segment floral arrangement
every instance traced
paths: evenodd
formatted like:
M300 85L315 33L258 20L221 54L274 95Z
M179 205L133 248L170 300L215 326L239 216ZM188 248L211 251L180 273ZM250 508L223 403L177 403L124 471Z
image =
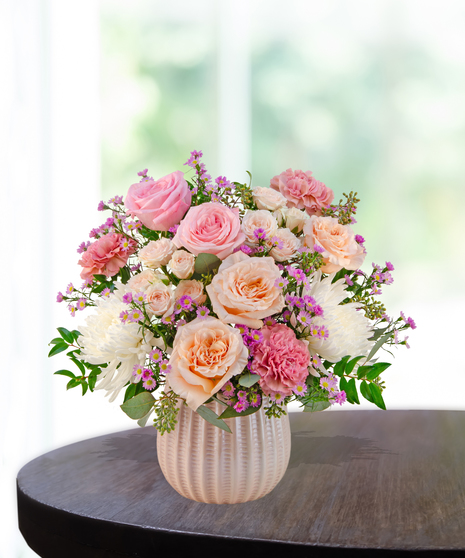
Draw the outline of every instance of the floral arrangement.
M382 373L390 364L373 359L381 346L407 345L407 337L400 339L399 332L416 327L411 317L390 318L377 298L383 285L392 284L393 264L374 265L368 273L360 269L366 257L365 239L352 231L358 200L353 191L334 205L334 192L307 172L287 170L272 179L268 188L232 182L221 176L213 181L201 160L203 152L194 150L186 164L192 169L190 180L179 170L155 181L146 170L138 173L141 181L131 186L124 200L120 195L99 204L98 210L112 212L104 224L90 232L91 240L79 246L82 285L79 289L70 282L65 293L58 293L57 302L66 302L72 315L91 307L95 310L77 330L58 329L60 336L52 340L49 357L65 351L79 371L60 370L55 373L70 377L67 388L82 387L82 393L103 388L113 402L124 389L123 411L144 426L152 413L154 425L161 434L174 430L181 401L214 425L230 430L223 419L251 414L264 407L267 417L280 417L291 400L298 400L306 411L320 411L334 404L359 404L359 394L384 410ZM214 399L225 406L219 416L206 405Z

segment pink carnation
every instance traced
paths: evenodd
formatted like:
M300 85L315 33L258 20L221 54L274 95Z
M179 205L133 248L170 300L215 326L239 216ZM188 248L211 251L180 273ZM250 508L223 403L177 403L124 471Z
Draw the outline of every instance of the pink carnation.
M80 277L87 281L92 281L94 275L102 274L108 277L112 276L118 273L119 269L125 266L129 256L135 252L137 244L132 239L128 239L129 247L125 249L121 246L122 234L113 233L103 236L89 246L82 256L78 263L83 267Z
M334 198L333 191L324 184L313 177L311 171L305 171L288 169L287 170L271 179L270 186L275 190L279 191L288 201L288 207L294 207L300 209L305 209L309 215L321 215L321 209L331 204Z
M285 395L291 395L296 386L305 381L308 374L308 367L310 363L310 355L306 343L297 339L292 329L282 324L271 326L266 326L261 329L264 340L255 346L253 356L252 371L261 376L260 385L264 393L268 395L272 392L279 392Z

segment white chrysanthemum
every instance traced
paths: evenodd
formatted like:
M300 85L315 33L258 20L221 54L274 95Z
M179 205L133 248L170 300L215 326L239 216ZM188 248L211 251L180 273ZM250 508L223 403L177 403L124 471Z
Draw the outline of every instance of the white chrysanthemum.
M340 279L333 284L331 282L334 277L334 273L321 280L321 271L317 271L313 277L312 283L306 294L311 295L324 310L324 317L316 317L313 321L317 326L325 325L329 331L328 339L321 340L314 337L308 337L310 352L315 352L323 358L331 362L336 362L347 355L355 356L368 355L373 345L373 341L368 340L372 335L371 324L362 311L357 310L357 303L339 304L347 297L345 279Z
M144 365L147 354L151 352L153 346L164 347L162 338L154 338L151 332L145 330L145 338L138 323L122 323L119 317L122 311L127 310L128 306L122 300L122 296L129 290L125 285L117 284L117 288L110 296L97 300L97 308L95 313L87 317L86 324L79 329L82 335L78 338L82 348L80 357L91 364L108 364L99 375L96 389L105 389L110 397L110 401L114 401L121 390L131 378L133 369L136 364Z

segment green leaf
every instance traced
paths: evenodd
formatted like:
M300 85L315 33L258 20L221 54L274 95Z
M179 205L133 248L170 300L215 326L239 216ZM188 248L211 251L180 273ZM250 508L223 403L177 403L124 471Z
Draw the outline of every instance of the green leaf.
M81 336L81 333L77 330L72 330L71 333L73 336L74 340L76 340L77 341L79 336Z
M351 403L360 404L354 377L347 382L347 387L345 391L346 391L347 398Z
M350 354L346 356L334 366L334 374L341 376L344 374L345 367L347 362L350 358Z
M356 364L360 359L364 358L364 356L363 355L354 358L347 362L347 363L345 367L345 374L351 374Z
M197 257L195 263L195 272L201 274L207 274L210 272L215 272L219 267L222 261L218 257L212 254L206 253L200 253Z
M391 366L391 363L387 363L379 362L372 366L372 370L366 375L366 379L369 380L373 380L378 377L381 373L389 367Z
M311 402L304 406L303 412L316 412L321 411L331 406L329 401L311 401Z
M368 400L369 402L373 403L373 398L370 391L369 386L365 380L361 382L360 387L361 394L362 394L364 398Z
M124 267L120 269L120 274L122 283L125 284L128 282L131 277L130 271L128 267L126 266L124 266Z
M150 410L154 406L155 399L152 394L145 391L124 402L120 407L130 418L135 419L140 419L144 417Z
M378 385L372 383L368 386L373 399L373 403L383 410L387 410L381 393L381 390Z
M153 407L146 415L137 421L137 423L140 427L144 427L153 411Z
M107 279L108 278L104 275L94 275L94 280L96 280L100 282L105 282Z
M236 411L233 407L228 406L224 412L219 416L219 419L234 418L240 416L247 416L255 413L260 410L261 406L261 405L257 407L255 407L249 406L248 408L240 413Z
M240 377L238 382L241 386L246 387L250 387L254 385L260 380L260 376L257 374L252 374L249 372L248 372Z
M81 383L76 379L71 379L68 383L66 387L67 391L68 390L72 388L76 387Z
M373 335L369 340L376 340L389 328L387 327L383 328L379 328L375 329Z
M83 375L85 375L86 370L83 364L83 363L78 360L73 356L74 357L70 357L71 361L78 366L78 367Z
M227 432L232 433L229 427L223 420L219 419L217 414L215 412L204 405L197 407L197 413L203 418L215 426L219 427Z
M344 268L340 269L335 275L332 280L332 284L334 283L345 276L346 274L350 273L349 271Z
M82 388L82 396L84 396L88 389L88 385L84 380L81 384Z
M130 383L126 390L123 403L132 398L136 395L136 390L137 384L135 383Z
M61 370L54 372L54 375L61 375L66 376L70 378L75 378L76 376L71 371L65 370Z
M364 366L360 366L357 371L357 378L360 379L366 376L366 375L372 368L372 366L370 365L362 365Z
M68 345L66 343L62 342L53 346L49 353L48 352L48 357L51 357L64 351L68 349Z
M66 328L61 327L57 328L57 329L62 337L68 344L72 344L74 342L74 338L71 332L66 329Z
M90 391L93 392L94 390L97 379L97 375L91 376L93 375L89 375L88 379L88 383Z
M376 353L387 340L391 337L392 337L392 333L387 333L378 340L376 344L375 344L367 357L365 362L369 362Z
M323 363L324 368L327 370L333 365L333 363L329 361L325 360Z
M60 337L59 337L52 339L50 343L49 344L49 345L52 344L62 343L63 341L64 340Z

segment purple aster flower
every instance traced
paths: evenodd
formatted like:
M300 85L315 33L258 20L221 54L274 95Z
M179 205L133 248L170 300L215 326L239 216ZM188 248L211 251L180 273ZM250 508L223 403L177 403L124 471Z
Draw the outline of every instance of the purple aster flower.
M253 252L252 248L244 244L240 246L239 245L238 252L239 250L241 251L245 254L247 255L251 255Z
M168 360L163 360L159 363L159 367L161 372L166 374L170 372L172 368L172 366L170 365Z
M144 292L137 292L133 297L133 302L140 305L144 303L146 299L146 296Z
M289 281L285 277L281 277L277 279L276 279L274 284L275 286L276 287L281 289L285 288L288 285Z
M234 409L238 412L240 413L247 409L249 407L249 403L245 400L246 401L239 401L234 405Z
M123 295L122 300L124 303L129 304L132 302L133 298L132 292L128 292Z
M183 308L180 302L178 301L177 300L174 306L174 312L176 315L182 312L183 310Z
M82 242L79 246L77 250L78 253L80 254L87 250L88 246L90 246L90 241L87 241L87 244L86 242Z
M170 315L164 318L162 318L161 322L165 325L173 325L175 321L175 315L173 314Z
M156 348L150 352L149 357L152 361L157 362L161 361L162 359L162 353L160 349Z
M394 271L394 267L392 263L387 261L386 260L385 265L388 271Z
M251 340L252 343L259 343L263 341L263 334L258 330L251 330L249 334L249 336Z
M237 396L239 400L239 401L244 402L247 398L247 392L244 390L240 390L237 392Z
M179 300L179 302L182 308L186 310L191 310L193 305L193 301L191 297L187 295L183 295Z
M295 296L297 297L294 297L294 306L295 306L300 309L305 308L306 304L303 298L299 297Z
M394 343L397 345L399 342L398 334L398 330L395 330L394 333Z
M153 377L151 377L144 381L143 382L143 386L146 390L150 391L154 390L157 386L156 381Z
M130 268L131 272L136 272L140 270L141 268L141 264L136 264L138 265L135 265Z
M176 327L180 327L186 324L186 320L185 319L181 319L177 321L176 326Z
M340 404L341 405L346 402L347 399L345 391L341 391L337 393L334 398L335 402Z
M71 305L69 305L68 308L72 317L76 316L75 315L76 310L75 306Z
M323 325L322 325L319 330L319 338L325 340L323 339L327 339L329 336L329 331L327 327Z
M337 386L337 379L331 374L328 376L322 376L320 379L320 387L321 387L327 391L330 391L332 387L333 388Z
M199 306L196 311L197 317L202 319L207 318L210 312L210 310L205 306Z
M320 368L322 364L321 360L319 356L315 354L316 355L312 355L311 360L311 364L316 368Z
M77 308L80 312L81 311L86 308L86 299L84 298L79 298L77 302Z
M141 177L143 177L147 176L148 172L148 169L147 168L143 170L138 172L137 175Z
M325 250L323 247L317 244L314 244L313 248L315 252L322 254Z
M144 371L144 367L142 366L143 365L137 364L133 367L133 371L132 374L135 379L135 383L139 382L140 380L143 376Z
M112 291L108 288L105 288L102 292L100 296L103 298L108 298L110 296L111 292Z
M235 392L235 389L231 381L228 381L223 385L221 389L223 393L224 396L229 398L233 396Z
M305 304L308 310L313 311L315 304L316 306L316 301L313 296L305 295L303 298Z
M149 368L145 368L143 369L142 378L144 380L146 380L152 377L153 377L153 372Z
M176 234L177 231L180 225L175 225L169 228L169 232L173 233L171 234Z
M314 312L315 316L320 316L321 318L324 314L323 308L319 305L315 305L313 309L313 314Z
M230 182L226 177L222 176L218 176L215 180L216 183L219 187L224 188L225 188L229 187L231 183Z
M74 287L72 283L69 283L67 287L66 292L67 294L71 294L74 290Z
M283 242L279 237L275 236L271 239L274 248L282 249L284 247L284 243Z
M302 311L298 314L297 319L301 324L305 326L309 326L311 322L311 316L308 312L304 311Z
M237 330L238 328L240 333L242 335L247 335L249 332L249 328L246 326L242 324L237 324L234 326Z
M417 326L416 325L414 320L410 317L407 320L407 322L410 326L412 329L416 329Z
M264 325L267 326L271 327L275 325L276 325L277 322L274 318L270 317L269 317L264 319Z
M104 211L106 208L104 201L103 200L99 202L97 209L99 211Z
M89 234L90 239L91 238L98 238L99 234L99 229L95 228L92 228Z
M291 317L291 311L289 310L285 310L282 315L284 320L289 321Z
M354 283L353 282L350 278L351 277L347 274L344 275L345 281L349 286L353 286Z
M60 303L62 302L64 298L62 293L60 292L58 292L56 300L56 302Z
M389 272L385 272L383 275L383 283L389 285L393 283L394 281L393 277L392 276Z
M119 317L121 321L121 322L125 323L128 322L129 318L129 311L125 310L120 313Z
M405 342L405 346L408 348L406 349L410 349L410 346L407 342L407 341L409 337L410 336L406 336L403 341L404 344Z
M285 301L287 305L287 306L292 307L295 305L295 301L297 297L288 293L285 297Z
M359 244L364 244L365 242L365 240L363 236L357 234L356 236L355 234L355 241Z
M285 397L284 394L283 394L279 392L271 392L269 396L271 401L276 402L274 403L280 404L283 402Z
M297 384L296 385L293 390L292 390L295 395L300 396L304 395L305 394L307 390L307 386L305 382L301 382Z
M258 228L256 229L255 229L253 234L256 239L259 240L264 240L266 237L266 231L262 228Z
M132 221L128 222L125 222L124 225L124 229L128 232L129 232L136 229L136 223Z
M129 313L128 320L130 322L137 323L141 320L143 319L143 315L141 311L138 309L134 309Z
M256 393L257 392L253 392L248 394L248 401L252 407L256 407L260 406L261 402L261 398L260 394Z

